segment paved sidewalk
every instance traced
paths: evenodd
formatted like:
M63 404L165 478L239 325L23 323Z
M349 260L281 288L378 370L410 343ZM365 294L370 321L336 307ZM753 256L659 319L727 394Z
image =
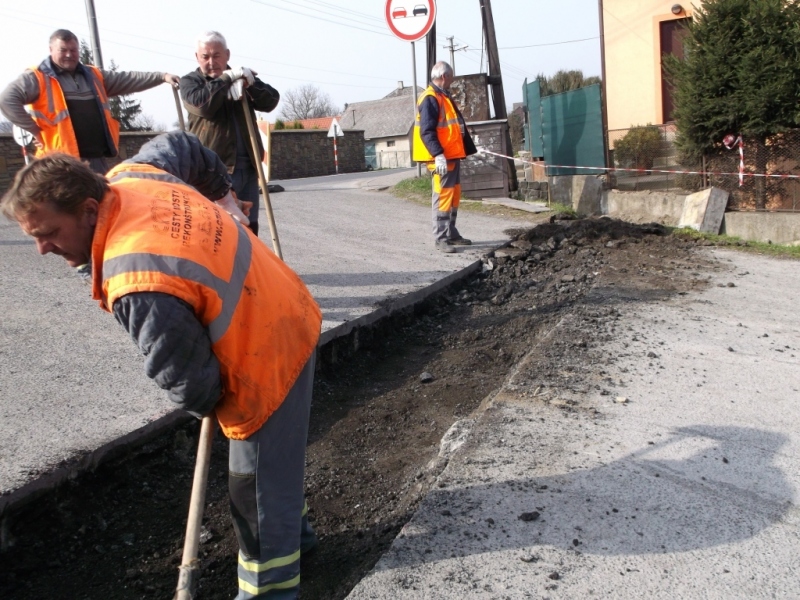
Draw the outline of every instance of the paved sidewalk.
M513 373L502 390L485 402L484 411L455 425L443 446L443 455L452 452L446 470L375 569L350 594L349 599L582 598L708 598L713 599L796 598L800 589L798 485L800 481L800 323L795 306L800 290L799 263L713 249L711 253L731 269L714 273L710 289L664 301L618 305L624 316L615 325L618 335L598 351L617 358L602 375L620 386L627 404L593 391L581 399L578 410L567 411L520 392L526 382ZM534 363L539 349L534 348L515 374ZM569 327L569 318L549 334L558 337ZM610 301L595 293L598 303Z
M23 236L16 223L0 220L0 253L4 262L0 277L0 515L9 503L70 476L75 471L91 467L107 453L186 416L173 410L164 393L144 375L141 356L123 329L91 300L89 287L77 278L61 257L37 255L33 241ZM508 241L502 231L519 223L514 221L466 213L460 219L462 230L476 241L475 245L450 256L435 251L430 234L430 209L373 190L387 187L415 173L410 169L277 182L287 190L271 196L284 258L304 279L323 310L325 339L344 333L357 324L385 315L387 307L428 293L460 273L474 267L481 253ZM265 213L260 214L262 240L269 245L270 235Z

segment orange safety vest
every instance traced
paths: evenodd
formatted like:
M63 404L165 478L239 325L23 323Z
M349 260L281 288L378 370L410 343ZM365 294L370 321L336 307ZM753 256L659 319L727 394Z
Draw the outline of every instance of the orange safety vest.
M170 174L148 165L122 163L108 172L111 190L102 200L92 246L93 297L109 313L115 301L126 294L141 292L164 292L187 302L208 332L213 351L219 361L224 393L214 409L224 434L231 439L245 439L259 428L282 403L314 350L319 337L322 318L320 309L300 278L262 242L215 204Z
M420 114L419 107L427 96L434 96L439 104L439 120L437 126L437 137L444 151L445 158L452 160L467 158L463 138L463 133L458 118L458 114L451 99L443 94L438 92L430 85L420 96L418 100L413 135L412 160L416 162L432 162L434 159L421 139L420 122Z
M80 159L80 153L64 95L57 79L45 73L36 66L32 70L36 76L39 84L39 94L37 100L31 104L32 110L31 116L40 129L45 148L37 150L36 156L39 157L48 152L62 152ZM119 122L112 117L107 94L104 85L104 78L99 69L90 65L82 65L86 69L103 113L114 146L112 151L116 156L119 146Z

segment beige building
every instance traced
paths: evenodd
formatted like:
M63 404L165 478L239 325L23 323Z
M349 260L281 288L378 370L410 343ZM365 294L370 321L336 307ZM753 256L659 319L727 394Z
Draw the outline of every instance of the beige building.
M684 25L691 18L692 4L687 0L602 0L606 88L606 99L609 131L627 129L636 125L663 124L671 121L673 108L671 91L665 81L661 58L664 53L683 56Z

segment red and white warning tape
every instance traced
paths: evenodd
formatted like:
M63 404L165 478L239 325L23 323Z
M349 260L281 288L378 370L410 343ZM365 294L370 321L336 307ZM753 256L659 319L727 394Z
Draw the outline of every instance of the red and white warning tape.
M726 172L706 171L672 170L658 169L642 169L609 167L592 167L569 165L561 165L547 164L541 161L535 161L527 159L516 158L479 148L478 152L484 154L488 154L512 160L516 160L530 164L539 165L550 168L561 168L578 169L613 172L658 173L700 175L733 176L739 176L741 186L743 183L744 177L786 179L800 179L800 175L751 173L744 172L743 154L740 145L740 171L737 173Z

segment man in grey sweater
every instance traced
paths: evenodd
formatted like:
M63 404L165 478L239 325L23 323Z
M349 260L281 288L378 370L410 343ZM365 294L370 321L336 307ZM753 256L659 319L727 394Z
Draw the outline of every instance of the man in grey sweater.
M117 156L119 145L119 124L111 115L108 98L147 90L165 82L177 87L180 78L173 74L157 72L115 71L103 70L80 62L79 42L74 33L60 28L50 36L50 55L35 68L27 70L7 86L0 96L0 110L10 122L28 131L34 136L38 156L50 151L60 151L82 159L96 172L105 174L108 169L105 158ZM32 108L30 115L24 108L30 104Z

